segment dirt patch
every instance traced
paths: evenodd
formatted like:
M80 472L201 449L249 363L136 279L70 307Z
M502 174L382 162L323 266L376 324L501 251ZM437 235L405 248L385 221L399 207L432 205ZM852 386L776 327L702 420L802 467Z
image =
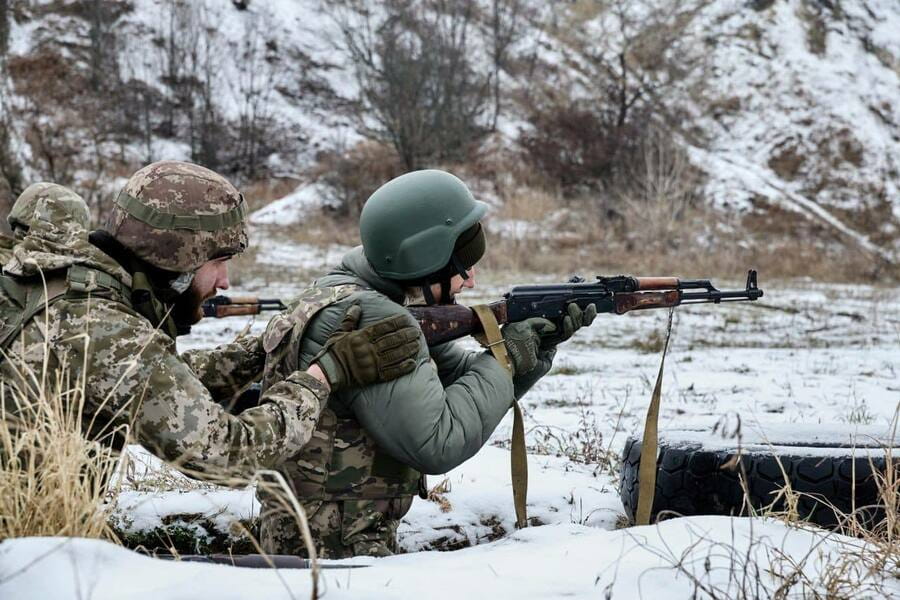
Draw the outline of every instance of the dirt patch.
M782 179L790 181L796 179L800 173L806 158L800 149L795 139L788 139L777 146L774 151L768 163L769 167Z

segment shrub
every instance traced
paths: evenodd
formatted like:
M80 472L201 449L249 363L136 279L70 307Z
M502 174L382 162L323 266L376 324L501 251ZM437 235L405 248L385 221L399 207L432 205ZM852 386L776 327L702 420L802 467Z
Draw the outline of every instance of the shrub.
M364 203L373 192L384 183L402 174L405 170L396 153L390 148L376 142L361 142L345 153L335 149L320 155L316 171L319 181L325 184L329 192L327 200L340 216L358 217Z
M520 139L527 160L563 189L569 196L578 191L606 187L635 152L644 131L638 121L619 124L615 111L587 101L572 100L564 96L560 98L549 97L538 100L531 106L528 118L531 128L522 132Z

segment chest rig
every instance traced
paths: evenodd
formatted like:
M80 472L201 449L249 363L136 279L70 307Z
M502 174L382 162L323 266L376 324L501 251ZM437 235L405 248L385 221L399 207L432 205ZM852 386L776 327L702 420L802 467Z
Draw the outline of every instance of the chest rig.
M331 399L323 410L311 439L299 454L286 461L284 469L290 476L296 493L304 502L387 499L422 494L424 487L424 475L382 452L349 410L340 403ZM301 293L286 311L271 320L263 336L263 346L267 356L262 387L263 391L300 367L300 349L307 325L321 310L365 288L351 284L332 287L310 288Z

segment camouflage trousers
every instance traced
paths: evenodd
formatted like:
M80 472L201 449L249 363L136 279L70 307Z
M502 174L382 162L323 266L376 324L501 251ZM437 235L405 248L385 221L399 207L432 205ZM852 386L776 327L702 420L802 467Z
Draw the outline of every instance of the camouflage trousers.
M313 540L320 558L337 559L355 556L390 556L397 551L396 533L401 518L408 512L413 500L412 495L392 499L327 501L305 503L303 507L306 512ZM306 549L296 518L278 503L264 500L260 520L260 541L263 551L269 554L286 554L306 556Z

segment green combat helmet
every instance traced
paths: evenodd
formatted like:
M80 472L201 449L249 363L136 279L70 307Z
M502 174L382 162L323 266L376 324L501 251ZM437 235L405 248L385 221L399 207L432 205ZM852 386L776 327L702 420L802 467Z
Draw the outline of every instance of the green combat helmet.
M484 255L485 237L479 221L487 211L487 205L474 199L469 189L460 179L449 173L438 170L423 170L409 173L389 181L374 192L364 205L360 218L360 232L365 255L376 272L383 277L421 286L427 303L435 303L429 287L433 283L441 283L443 302L448 300L449 279L456 273L467 279L466 271Z
M137 257L155 267L177 273L193 273L208 260L242 252L247 246L247 236L244 223L246 207L243 197L234 186L221 176L206 168L186 162L160 161L149 165L136 172L128 181L118 196L107 223L106 231Z
M7 218L8 223L17 237L23 236L37 219L51 222L61 227L75 225L84 230L89 228L90 215L86 204L82 197L66 187L57 184L45 182L39 182L31 185L24 190L14 203Z

